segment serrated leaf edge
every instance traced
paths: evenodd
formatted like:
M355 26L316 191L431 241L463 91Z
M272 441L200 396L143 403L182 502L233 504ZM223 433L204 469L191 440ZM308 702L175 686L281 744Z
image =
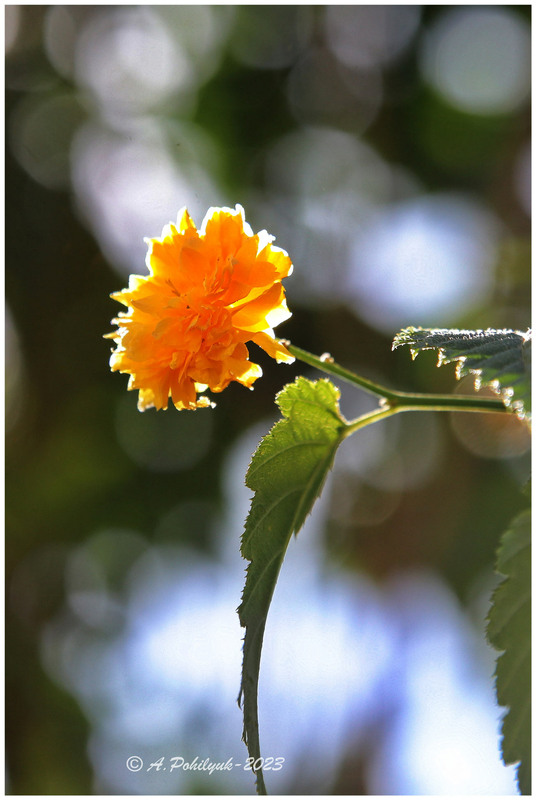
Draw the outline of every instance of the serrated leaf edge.
M408 327L399 332L394 338L392 345L392 350L405 345L409 346L412 360L425 350L436 350L438 355L437 362L438 367L451 363L456 363L455 376L457 380L470 374L474 375L474 386L477 391L484 387L488 387L500 397L505 405L522 420L531 420L531 415L526 409L522 399L512 399L514 394L513 386L520 381L503 387L498 379L486 380L482 381L482 368L474 367L465 365L469 359L467 355L453 356L447 356L445 348L438 345L424 344L419 347L413 347L406 339L417 332L425 332L432 335L459 334L480 334L489 335L514 334L522 338L524 344L531 339L531 330L524 332L511 329L479 329L475 330L455 329L430 329L419 327ZM464 339L464 342L470 343L471 339ZM477 351L478 344L473 350Z

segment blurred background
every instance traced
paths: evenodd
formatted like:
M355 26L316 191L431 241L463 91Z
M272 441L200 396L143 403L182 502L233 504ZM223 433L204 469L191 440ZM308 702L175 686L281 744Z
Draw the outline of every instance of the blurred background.
M214 411L139 413L125 376L109 372L110 341L102 338L118 308L108 295L126 285L128 273L146 274L144 237L156 237L185 204L199 226L209 206L242 204L253 230L267 229L290 254L296 269L285 285L293 316L277 333L385 384L416 391L459 391L451 365L438 370L433 352L411 361L409 351L390 352L392 337L403 326L525 328L530 324L530 6L228 6L10 6L5 7L6 79L6 521L8 794L253 794L253 776L241 768L210 774L169 768L172 756L246 763L238 705L242 633L236 616L246 567L237 552L249 501L243 478L253 450L278 416L273 395L298 374L319 377L303 365L277 365L252 346L265 372L252 393L235 384L218 396ZM267 625L260 689L261 744L265 756L285 758L282 770L265 774L269 791L281 794L514 794L514 771L499 761L499 710L493 691L494 656L482 635L494 579L494 550L505 525L524 504L520 491L529 472L528 434L515 420L409 413L364 430L343 445L319 505L288 552ZM341 408L350 418L372 407L361 391L343 384ZM125 768L129 755L144 760L138 773Z

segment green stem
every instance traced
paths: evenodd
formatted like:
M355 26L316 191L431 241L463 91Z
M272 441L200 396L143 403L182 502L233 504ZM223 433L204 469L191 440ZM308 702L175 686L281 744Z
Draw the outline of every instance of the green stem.
M346 427L343 434L345 438L349 436L359 429L375 422L393 415L403 408L392 408L387 406L362 415L354 420L347 423Z
M396 393L359 376L335 363L329 355L321 358L310 353L289 343L286 343L287 348L292 355L299 360L324 372L337 376L350 383L359 386L369 393L389 400L395 397Z
M338 365L329 357L320 358L291 344L287 344L288 350L295 358L328 374L333 375L361 388L367 392L381 398L382 404L381 408L350 423L353 431L366 424L402 411L423 410L448 411L487 412L500 413L508 411L502 400L489 397L482 397L466 395L453 395L410 393L389 389L364 378ZM360 420L364 420L361 425Z

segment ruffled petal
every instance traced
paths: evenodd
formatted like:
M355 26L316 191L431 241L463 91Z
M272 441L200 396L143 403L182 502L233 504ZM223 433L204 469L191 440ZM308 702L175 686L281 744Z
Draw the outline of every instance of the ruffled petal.
M130 275L128 288L113 294L113 298L127 307L113 321L118 329L106 336L116 343L110 359L111 370L129 374L129 389L139 390L139 408L165 409L170 398L177 409L190 409L210 406L210 400L200 394L208 388L213 392L222 392L232 380L251 388L262 372L260 366L250 361L246 343L253 340L278 361L293 361L288 351L274 336L272 328L290 316L281 280L292 272L290 257L282 250L272 245L273 238L265 230L255 235L245 220L243 209L238 205L234 208L210 208L199 232L185 207L180 211L176 223L165 226L161 237L146 240L148 247L146 262L149 269L148 276Z
M265 292L249 302L239 307L233 314L233 323L237 328L253 332L265 330L272 327L289 318L291 314L288 310L284 297L284 289L280 283L276 283Z

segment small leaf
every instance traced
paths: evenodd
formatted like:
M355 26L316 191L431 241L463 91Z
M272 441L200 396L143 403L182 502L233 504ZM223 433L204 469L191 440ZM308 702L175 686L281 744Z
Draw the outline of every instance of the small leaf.
M241 624L245 629L242 677L239 700L243 700L244 726L243 736L250 756L256 761L260 756L257 697L261 652L266 619L280 569L291 535L300 529L320 493L347 425L338 408L339 390L325 378L314 383L301 377L288 386L275 398L284 416L261 441L254 455L246 476L246 485L255 491L242 539L241 553L250 562L241 604L238 611ZM266 794L261 768L256 771L258 793Z
M501 396L505 405L513 411L522 419L526 418L530 421L531 399L531 334L510 330L486 330L426 329L409 327L397 334L393 342L393 349L405 345L409 345L413 359L424 349L438 349L438 366L455 361L457 365L456 374L457 380L470 373L476 376L475 383L476 389L488 386Z
M508 708L502 722L502 753L505 764L519 763L517 775L521 794L530 794L531 778L531 583L530 510L526 510L516 517L511 526L503 536L498 551L497 570L505 577L494 592L491 609L488 618L487 636L490 642L497 650L503 651L496 661L496 690L498 703Z

